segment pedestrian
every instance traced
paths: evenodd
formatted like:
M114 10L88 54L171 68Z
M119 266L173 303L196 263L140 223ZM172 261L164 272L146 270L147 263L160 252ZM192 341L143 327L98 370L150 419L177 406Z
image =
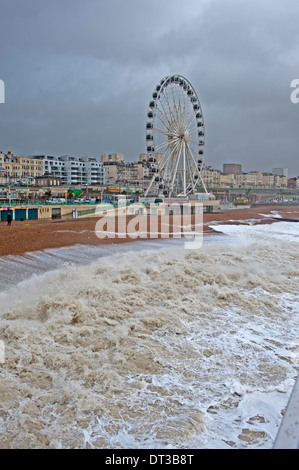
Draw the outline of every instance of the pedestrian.
M11 215L12 214L8 213L7 218L7 225L10 226L11 224L11 219L12 221Z

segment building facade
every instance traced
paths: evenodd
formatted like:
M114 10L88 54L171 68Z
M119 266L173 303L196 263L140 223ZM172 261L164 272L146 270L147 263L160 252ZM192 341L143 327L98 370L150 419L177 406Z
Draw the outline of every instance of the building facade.
M295 189L299 189L299 177L296 177L288 179L288 188Z
M119 153L115 153L113 154L103 154L101 155L101 159L102 163L122 162L124 162L124 155Z
M278 176L283 176L287 178L288 178L288 168L273 168L272 170L272 174Z
M231 163L227 163L223 164L223 173L224 175L233 174L238 175L242 173L242 166L241 164Z
M1 152L0 155L0 178L3 184L33 184L36 177L43 175L43 164L39 159L19 156L14 155L10 151L5 154Z
M61 179L63 185L105 185L105 170L100 157L88 157L58 156L43 155L34 157L42 161L43 167L43 175L52 175L57 178Z
M221 175L219 170L214 169L211 167L206 167L204 164L201 174L203 180L206 186L212 187L219 186L220 186L220 179Z
M234 174L230 174L224 175L225 174L220 174L220 186L223 187L233 187L235 184L235 176Z
M61 178L55 176L48 174L50 175L45 175L38 177L36 177L35 181L35 185L38 186L42 187L61 186L62 184Z
M146 165L142 162L128 163L117 161L113 162L104 162L105 176L106 184L119 184L124 183L135 184L139 184L144 178L148 173L148 169Z

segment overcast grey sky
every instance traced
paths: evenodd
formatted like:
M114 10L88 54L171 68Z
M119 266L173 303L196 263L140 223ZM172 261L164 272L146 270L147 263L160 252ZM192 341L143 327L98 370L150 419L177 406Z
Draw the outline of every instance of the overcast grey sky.
M290 176L299 176L299 105L290 101L290 82L299 76L299 0L50 0L0 0L0 79L4 80L6 88L6 102L0 105L0 151L10 150L17 154L98 155L105 153L123 153L128 161L136 161L139 154L145 151L145 120L148 103L153 89L159 80L169 74L181 74L189 80L199 95L205 119L207 141L205 155L205 164L221 169L224 162L242 163L244 171L257 170L270 172L273 167L288 166Z

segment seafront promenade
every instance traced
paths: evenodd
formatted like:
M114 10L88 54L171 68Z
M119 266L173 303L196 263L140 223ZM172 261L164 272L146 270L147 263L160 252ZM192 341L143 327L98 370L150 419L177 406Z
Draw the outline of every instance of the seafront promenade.
M142 240L139 238L130 238L129 236L120 238L114 237L99 239L96 234L95 230L97 219L96 217L88 217L73 219L70 212L69 218L61 219L46 219L46 218L27 220L13 220L11 226L7 226L5 221L0 222L0 256L14 255L16 254L21 255L27 252L43 250L50 248L55 248L83 244L93 245L122 243ZM215 233L209 226L212 222L228 224L240 223L249 224L266 224L281 220L281 218L295 219L299 218L299 204L289 205L284 205L272 205L256 206L249 208L241 208L233 210L223 210L219 212L203 214L203 225L202 229L204 235L208 234ZM132 219L127 216L127 224ZM143 239L152 239L149 233L148 237Z

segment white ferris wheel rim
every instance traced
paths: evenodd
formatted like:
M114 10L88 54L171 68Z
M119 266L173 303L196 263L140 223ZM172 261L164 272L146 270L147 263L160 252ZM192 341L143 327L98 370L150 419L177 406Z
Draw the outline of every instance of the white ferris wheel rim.
M176 192L175 187L177 183L177 196L186 196L192 192L196 192L200 179L203 187L207 193L201 174L203 163L204 147L205 141L204 120L201 105L197 94L189 80L179 74L165 77L158 82L154 89L148 108L146 126L146 137L148 161L153 163L152 167L153 175L151 182L146 192L147 195L155 180L160 182L159 188L164 187L165 191L170 197ZM155 158L158 154L162 155L158 164ZM164 141L160 142L163 135Z

